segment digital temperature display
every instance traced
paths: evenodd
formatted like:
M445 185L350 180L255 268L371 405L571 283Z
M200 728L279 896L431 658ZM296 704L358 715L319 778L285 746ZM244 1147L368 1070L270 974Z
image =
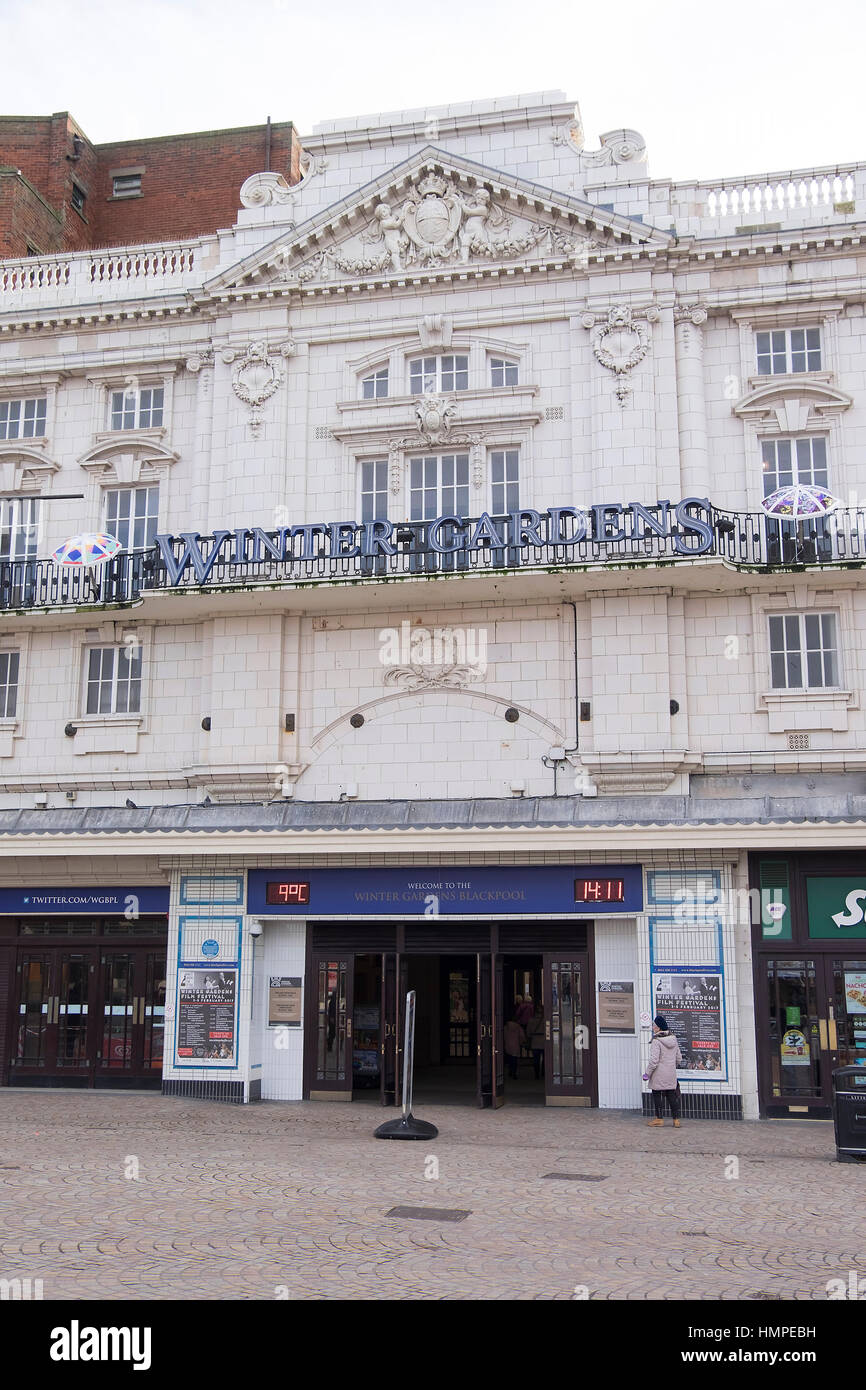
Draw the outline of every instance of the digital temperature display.
M266 903L270 905L304 905L310 903L310 881L268 881L266 885Z
M574 889L576 903L600 903L625 902L625 886L623 878L581 878L575 880Z

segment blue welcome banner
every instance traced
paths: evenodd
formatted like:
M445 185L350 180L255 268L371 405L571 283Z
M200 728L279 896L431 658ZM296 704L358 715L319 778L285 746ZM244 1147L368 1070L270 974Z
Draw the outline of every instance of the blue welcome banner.
M371 917L480 916L548 914L572 917L641 912L643 904L641 865L593 865L449 867L253 869L248 874L248 913L255 915L314 917Z

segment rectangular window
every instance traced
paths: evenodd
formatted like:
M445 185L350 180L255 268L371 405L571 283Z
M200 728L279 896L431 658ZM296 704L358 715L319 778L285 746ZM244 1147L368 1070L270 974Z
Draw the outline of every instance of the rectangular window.
M27 560L36 558L38 544L39 498L0 498L0 560Z
M414 458L410 460L410 520L431 520L444 515L468 516L469 506L469 454L450 454L449 455Z
M468 355L445 355L439 357L433 356L416 359L410 362L410 393L417 395L434 392L459 391L468 389Z
M825 436L816 436L762 441L763 482L763 495L766 497L779 488L798 483L810 486L828 487L827 442Z
M46 431L47 397L0 401L0 440L43 437Z
M799 328L756 332L757 372L762 375L785 374L816 371L821 370L821 344L819 328Z
M105 531L121 542L126 550L139 550L148 548L153 545L158 525L159 486L112 490L107 492L105 502Z
M16 716L18 689L20 653L16 651L0 652L0 718L12 718Z
M360 468L361 490L361 521L387 519L388 505L388 460L362 461Z
M149 387L130 391L113 391L110 396L110 430L125 430L162 427L164 404L164 387Z
M86 714L117 714L136 713L140 711L141 689L141 648L114 647L90 648L87 653L86 680Z
M771 679L772 689L795 689L834 688L839 686L839 662L835 615L828 613L814 614L789 614L769 616Z
M83 216L84 214L86 202L86 195L83 189L73 182L71 197L71 204L74 210Z
M115 175L112 180L113 197L128 197L140 195L142 190L142 174L131 174L129 175Z
M389 367L384 367L362 379L362 399L367 400L384 398L388 397L389 377Z
M490 358L491 382L492 387L513 386L518 385L518 363L499 358Z
M491 452L491 502L493 515L500 515L514 511L519 507L519 451L515 449Z

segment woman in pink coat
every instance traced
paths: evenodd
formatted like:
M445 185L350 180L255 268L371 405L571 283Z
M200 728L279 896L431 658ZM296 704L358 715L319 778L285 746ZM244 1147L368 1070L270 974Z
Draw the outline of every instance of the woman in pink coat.
M667 1020L659 1013L653 1023L653 1040L650 1051L650 1058L643 1080L650 1081L655 1112L655 1117L647 1122L651 1126L662 1126L663 1122L665 1097L672 1113L674 1128L680 1128L680 1096L676 1072L683 1064L683 1058L675 1035L669 1030Z

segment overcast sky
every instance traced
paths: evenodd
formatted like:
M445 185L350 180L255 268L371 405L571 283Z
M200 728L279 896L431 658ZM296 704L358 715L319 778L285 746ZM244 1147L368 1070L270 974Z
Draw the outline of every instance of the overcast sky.
M864 0L716 0L597 0L390 0L171 0L0 0L0 27L4 51L0 103L2 114L44 114L68 109L96 142L292 119L302 136L322 119L549 89L563 89L581 108L588 149L597 147L599 133L627 125L647 138L651 175L701 178L845 163L866 158L866 119L862 92L866 7Z

